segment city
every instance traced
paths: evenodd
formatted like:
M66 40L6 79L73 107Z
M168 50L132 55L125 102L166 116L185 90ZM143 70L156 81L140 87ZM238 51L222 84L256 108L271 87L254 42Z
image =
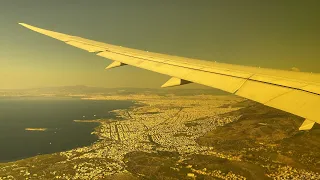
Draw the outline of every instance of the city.
M47 178L66 179L98 179L112 177L120 174L128 178L139 177L144 177L144 175L131 169L130 163L132 163L131 158L135 158L134 153L147 153L144 155L156 155L164 153L169 153L169 158L176 159L176 163L169 167L171 173L179 175L181 177L192 179L205 176L226 179L249 179L243 173L233 172L232 169L225 171L218 168L214 169L207 167L201 167L196 164L189 163L190 159L199 156L214 158L232 163L241 164L245 159L241 153L236 154L225 151L217 151L214 146L205 146L198 142L204 136L219 127L222 127L233 122L237 122L241 115L231 115L229 114L242 108L233 105L244 102L242 98L231 96L200 95L196 96L178 96L174 95L162 96L154 94L132 94L125 96L110 96L96 95L81 97L87 100L130 100L135 102L134 106L128 109L121 109L110 112L115 114L117 118L113 119L73 120L77 123L89 123L98 122L100 125L91 133L97 135L99 140L91 145L49 155L44 155L6 164L4 165L0 164L0 179L12 179L16 178L35 179ZM273 170L268 173L265 173L265 177L277 179L281 177L304 178L306 177L316 179L320 177L319 174L314 172L282 165L272 166ZM257 147L245 150L249 152L266 151L268 146L264 146L258 143ZM40 171L37 166L45 168L43 163L48 162L53 162L52 167ZM268 167L268 164L262 164L261 167ZM259 123L264 127L265 123Z

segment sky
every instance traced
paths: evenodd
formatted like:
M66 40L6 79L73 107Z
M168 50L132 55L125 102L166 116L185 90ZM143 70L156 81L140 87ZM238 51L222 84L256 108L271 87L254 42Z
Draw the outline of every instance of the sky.
M158 88L170 77L134 67L126 66L109 70L103 70L111 61L34 32L22 27L17 23L22 22L42 28L117 45L144 50L212 61L235 64L289 70L294 67L307 72L320 73L320 20L319 1L277 0L259 1L249 0L151 0L58 0L52 1L34 0L30 1L20 0L1 0L0 8L0 89L32 88L43 87L79 85L106 87L129 87ZM184 85L188 88L204 88L199 85Z

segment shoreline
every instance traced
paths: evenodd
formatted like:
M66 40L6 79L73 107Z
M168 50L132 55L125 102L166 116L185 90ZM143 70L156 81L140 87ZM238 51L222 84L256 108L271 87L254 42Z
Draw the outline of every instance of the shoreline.
M133 99L144 106L132 106L125 108L111 110L122 120L106 119L84 120L75 119L74 122L90 123L95 122L101 123L91 132L99 138L90 145L60 152L43 155L8 163L0 163L0 176L7 178L10 174L14 178L61 179L87 179L115 177L120 174L125 174L130 179L143 176L152 177L157 174L146 174L155 166L165 167L170 164L172 171L164 177L185 177L187 173L196 176L219 177L231 177L261 179L268 177L283 177L283 170L296 173L285 173L284 177L318 177L317 170L313 169L312 161L306 166L310 168L308 171L287 163L279 166L276 161L284 157L283 153L287 151L287 144L274 146L277 140L270 136L270 130L265 133L266 127L281 132L287 132L288 127L292 128L293 119L288 116L283 117L279 111L262 106L250 106L242 99L231 96L226 97L208 96L192 96L185 98L178 96L167 97L151 96L137 96ZM294 137L294 132L284 133L285 136L277 137L285 143L287 138L293 138L291 142L300 141ZM307 154L306 160L291 159L298 163L316 158L318 154ZM272 126L265 126L265 122L269 124L275 112L278 116L279 122L274 122ZM291 156L287 154L288 158L292 158L302 150L293 146L290 148L293 152ZM107 100L109 97L92 97L93 100ZM262 115L257 116L256 110L263 111ZM243 134L243 128L250 133ZM255 133L263 134L263 139ZM251 158L259 153L259 158ZM235 140L242 142L235 144ZM63 172L56 170L63 168ZM224 174L226 168L230 170ZM212 164L207 167L203 164ZM143 169L137 168L139 164ZM161 173L168 172L163 169ZM266 155L266 151L272 153ZM156 161L148 161L155 158Z
M44 156L58 154L62 152L73 150L79 148L87 147L101 140L97 134L95 133L96 129L100 127L101 121L105 122L106 121L117 121L118 119L116 115L115 111L124 109L126 110L131 108L136 105L134 101L128 100L111 100L107 99L101 101L110 102L110 103L106 105L107 110L102 117L106 118L91 119L87 120L83 119L84 120L78 119L70 119L68 120L73 127L72 123L100 123L98 124L90 125L86 126L89 132L83 136L90 137L94 137L92 141L91 141L86 144L82 142L76 143L77 145L71 148L67 147L58 149L56 148L50 152L42 152L34 153L33 155L29 155L23 156L23 153L17 153L21 155L21 158L17 157L9 158L5 158L1 160L0 164L14 163L25 160L39 157ZM27 133L28 131L31 134L38 134L35 132L51 132L57 134L61 133L58 131L65 128L64 133L65 134L66 127L57 128L36 127L23 127L22 130ZM92 102L96 100L91 100L79 98L63 98L50 97L51 101L51 99L56 100L62 100L62 101L67 99L72 100L88 101ZM114 106L112 104L113 101L120 101L125 102ZM47 144L51 144L50 139L48 139ZM36 97L33 99L42 99L41 97ZM14 98L13 100L20 99L22 98ZM31 101L34 97L29 97ZM50 99L45 96L44 99ZM112 120L108 120L108 118L112 118ZM78 127L83 127L82 125ZM77 126L76 124L73 126Z

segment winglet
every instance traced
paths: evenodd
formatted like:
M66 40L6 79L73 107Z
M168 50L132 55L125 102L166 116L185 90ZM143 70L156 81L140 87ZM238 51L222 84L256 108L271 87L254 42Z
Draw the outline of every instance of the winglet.
M173 77L170 79L165 83L161 86L162 88L167 87L177 86L192 83L189 81L187 81L179 78Z
M306 119L300 127L299 130L310 130L313 126L315 123L316 122Z
M34 26L29 25L25 23L17 23L20 25L24 26L24 27L36 32L40 33L47 36L60 40L65 42L69 40L72 36L65 34L63 34L61 33L48 30L39 28Z

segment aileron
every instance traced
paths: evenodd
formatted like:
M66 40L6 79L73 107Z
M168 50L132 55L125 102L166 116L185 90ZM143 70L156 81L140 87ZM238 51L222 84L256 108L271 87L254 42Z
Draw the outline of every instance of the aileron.
M244 84L236 93L236 95L250 99L258 102L264 104L274 98L289 92L291 89L279 86L262 83L255 81L247 80Z

